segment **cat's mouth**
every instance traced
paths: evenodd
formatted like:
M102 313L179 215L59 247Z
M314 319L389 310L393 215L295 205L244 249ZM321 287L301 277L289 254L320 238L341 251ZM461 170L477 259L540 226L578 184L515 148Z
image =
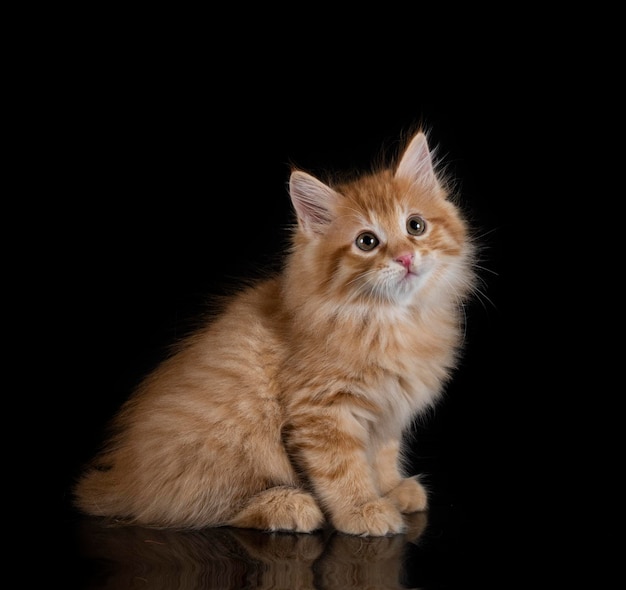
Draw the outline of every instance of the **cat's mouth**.
M398 285L403 288L407 288L416 284L421 278L422 273L416 269L407 269L403 274L399 276L398 281Z
M417 282L422 282L431 268L431 264L425 263L417 267L412 266L412 267L406 269L403 275L399 279L399 283L404 285L408 285Z
M401 280L403 281L408 280L412 280L420 277L422 273L421 273L419 269L415 269L411 268L410 269L406 269L406 271L403 276Z

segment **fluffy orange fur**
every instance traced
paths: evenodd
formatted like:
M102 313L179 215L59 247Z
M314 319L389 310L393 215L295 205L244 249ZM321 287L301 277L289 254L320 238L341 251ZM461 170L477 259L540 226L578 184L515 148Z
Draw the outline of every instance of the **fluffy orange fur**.
M473 292L475 251L466 222L433 162L424 132L413 135L395 166L379 168L343 183L328 184L300 170L292 170L289 186L297 221L282 271L234 294L222 312L193 334L142 383L116 416L112 438L81 476L74 490L77 506L86 513L148 526L194 528L224 526L310 532L329 524L346 534L380 536L405 530L403 514L427 510L427 493L417 476L407 478L402 466L403 438L415 416L435 403L456 365L462 341L464 303Z

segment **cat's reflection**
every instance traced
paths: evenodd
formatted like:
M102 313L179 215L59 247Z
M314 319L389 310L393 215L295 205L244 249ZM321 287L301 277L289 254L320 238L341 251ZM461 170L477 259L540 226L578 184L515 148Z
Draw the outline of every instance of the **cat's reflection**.
M219 528L196 531L155 530L138 527L107 527L95 520L86 520L80 525L79 536L82 557L89 566L88 588L107 590L130 588L152 588L162 590L273 588L306 590L311 589L362 588L402 589L403 560L406 543L418 541L428 524L424 513L409 516L409 531L403 535L363 538L325 531L313 534L269 533L245 529Z

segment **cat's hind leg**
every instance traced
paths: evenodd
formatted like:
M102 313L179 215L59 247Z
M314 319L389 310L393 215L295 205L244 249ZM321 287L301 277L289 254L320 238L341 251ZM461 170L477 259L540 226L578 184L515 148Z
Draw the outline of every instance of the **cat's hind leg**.
M287 486L278 486L264 491L252 497L242 510L231 519L227 524L234 527L259 529L270 531L289 531L305 533L311 532L322 527L325 519L317 503L312 495L301 489Z

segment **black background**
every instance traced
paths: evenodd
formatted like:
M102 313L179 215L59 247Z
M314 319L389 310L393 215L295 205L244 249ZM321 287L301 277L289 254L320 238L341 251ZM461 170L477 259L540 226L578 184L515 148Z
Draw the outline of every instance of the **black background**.
M558 457L558 450L545 435L559 397L540 367L551 358L552 327L537 334L536 308L545 308L546 287L529 280L530 266L546 248L534 238L550 231L537 224L531 204L553 192L548 169L562 117L560 96L551 93L531 62L511 51L503 70L488 50L431 56L429 47L414 55L395 47L382 53L367 44L342 53L318 55L315 43L297 55L286 45L248 47L239 59L231 46L205 42L206 36L165 35L164 30L92 35L87 27L70 42L57 38L54 52L39 52L29 79L31 91L23 93L24 129L16 145L27 157L15 222L24 250L26 277L15 289L23 309L19 317L30 356L41 362L23 369L22 379L36 385L37 395L24 395L26 424L31 406L38 408L33 460L46 469L38 488L40 509L62 528L75 521L69 493L74 478L102 440L103 428L140 379L166 355L168 346L191 329L213 296L277 266L292 218L286 187L291 164L313 173L367 169L383 150L393 153L403 136L422 123L458 188L482 248L481 293L469 306L465 354L438 408L416 424L412 453L415 469L426 472L435 505L454 511L465 566L470 562L483 574L481 556L492 554L511 571L519 572L517 547L537 538L539 506L552 502L547 464ZM448 565L465 582L457 551ZM76 567L75 556L68 554L59 563Z

